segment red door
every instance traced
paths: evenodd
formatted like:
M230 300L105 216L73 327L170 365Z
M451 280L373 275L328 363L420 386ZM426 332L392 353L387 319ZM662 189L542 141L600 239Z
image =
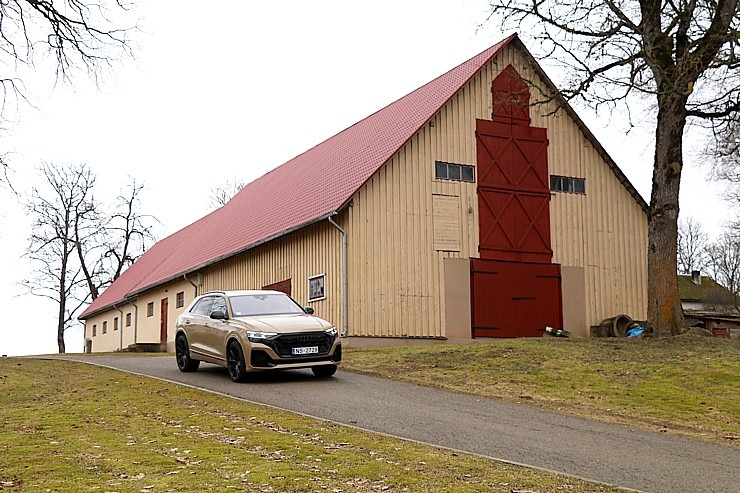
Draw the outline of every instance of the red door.
M529 115L529 89L510 65L492 82L493 114L491 121L477 120L476 125L480 259L471 259L472 337L540 337L545 327L562 328L562 314L560 266L552 263L549 205L550 195L547 155L548 142L546 129L531 126Z
M542 337L544 327L562 328L561 287L560 266L556 264L544 264L471 259L472 324L474 337Z
M268 285L263 286L262 289L267 290L272 290L279 291L291 297L292 286L291 279L287 279L279 282Z
M167 343L168 337L168 298L161 299L160 322L160 343Z
M478 172L478 187L480 242L480 258L533 262L550 262L552 255L550 239L549 208L550 193L547 160L547 142L546 129L488 121L478 119L476 129Z

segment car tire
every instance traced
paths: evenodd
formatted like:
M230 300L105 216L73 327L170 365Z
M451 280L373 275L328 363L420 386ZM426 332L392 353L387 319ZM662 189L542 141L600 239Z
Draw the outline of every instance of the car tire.
M315 376L321 378L327 378L332 376L336 373L337 369L337 365L323 365L321 366L315 366L311 368L312 371Z
M193 372L198 369L200 362L199 360L195 360L190 357L189 347L187 339L184 335L177 336L176 345L176 359L178 367L181 372Z
M247 377L246 366L243 351L240 344L233 340L227 347L227 366L230 377L235 382L240 383L246 381Z

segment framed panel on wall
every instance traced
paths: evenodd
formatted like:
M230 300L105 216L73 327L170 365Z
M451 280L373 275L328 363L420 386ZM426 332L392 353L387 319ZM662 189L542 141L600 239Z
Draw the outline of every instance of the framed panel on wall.
M308 302L316 301L326 299L325 288L325 274L319 274L308 278Z

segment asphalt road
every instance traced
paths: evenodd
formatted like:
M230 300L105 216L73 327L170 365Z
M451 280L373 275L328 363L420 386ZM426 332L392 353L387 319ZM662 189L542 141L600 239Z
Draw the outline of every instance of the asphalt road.
M180 373L173 357L73 356L64 359L73 359L210 390L251 402L264 404L373 431L520 464L650 493L740 493L740 451L736 449L541 411L523 406L457 394L340 371L331 379L315 379L309 369L261 374L247 384L233 384L224 368L203 363L197 373Z

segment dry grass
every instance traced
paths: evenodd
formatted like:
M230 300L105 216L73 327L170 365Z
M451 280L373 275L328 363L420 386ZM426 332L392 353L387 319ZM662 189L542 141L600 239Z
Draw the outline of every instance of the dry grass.
M497 340L473 344L402 347L345 351L344 369L452 391L522 403L564 413L736 446L740 445L740 382L740 340L729 341L703 337L686 336L673 339L624 339L594 340L554 338Z
M0 358L0 492L231 492L458 492L605 493L618 489L381 436L150 379L72 362Z

